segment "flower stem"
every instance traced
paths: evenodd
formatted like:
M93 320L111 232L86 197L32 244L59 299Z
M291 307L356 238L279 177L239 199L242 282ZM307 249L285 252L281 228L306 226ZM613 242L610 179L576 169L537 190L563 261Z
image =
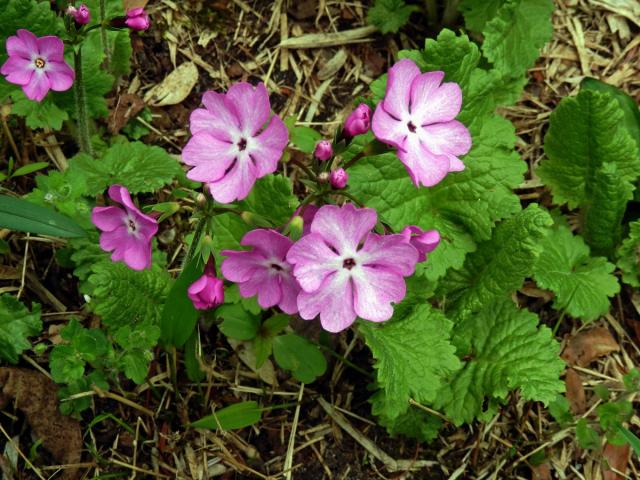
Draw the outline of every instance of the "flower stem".
M80 150L94 157L94 154L90 139L89 120L87 106L85 87L83 80L82 63L82 47L80 46L74 53L74 64L76 76L74 92L75 92L75 98L78 126L78 134Z
M104 25L106 14L105 0L99 0L100 18L100 23L101 39L103 48L105 55L105 67L108 72L110 70L111 56L107 35L107 32Z
M196 225L193 238L185 259L183 263L183 267L187 265L191 261L195 255L203 233L208 219L206 215L203 215L198 221Z

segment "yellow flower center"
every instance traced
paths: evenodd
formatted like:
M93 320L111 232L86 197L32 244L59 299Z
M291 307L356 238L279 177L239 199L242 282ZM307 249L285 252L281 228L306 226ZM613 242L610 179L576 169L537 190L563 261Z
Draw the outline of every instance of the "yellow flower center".
M34 64L35 62L35 66L40 69L44 68L46 64L45 60L41 58L36 58Z

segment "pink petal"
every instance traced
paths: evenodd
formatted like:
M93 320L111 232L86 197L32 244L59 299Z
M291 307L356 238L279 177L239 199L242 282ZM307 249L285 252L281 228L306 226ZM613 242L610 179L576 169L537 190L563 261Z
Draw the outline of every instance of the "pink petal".
M258 290L258 304L263 308L269 308L278 304L282 298L282 290L279 276L275 274L267 275L265 281L261 283L260 287Z
M337 273L325 280L320 288L312 293L300 292L298 299L299 315L306 320L311 320L319 314L322 327L329 332L336 333L348 328L356 319L356 314L353 305L353 287L349 274Z
M140 15L143 14L144 10L144 8L142 7L135 7L137 8L132 8L127 10L126 13L127 17L135 17Z
M28 84L21 86L26 96L30 99L38 102L42 101L47 94L50 88L50 84L48 79L44 72L40 71L34 71L31 80Z
M449 168L449 172L457 172L462 171L466 168L463 162L455 156L450 155L448 156L450 164Z
M148 242L131 240L124 253L124 261L127 266L134 270L143 270L151 266L151 244Z
M256 229L245 234L240 243L244 246L251 246L266 259L271 259L275 257L279 260L284 260L293 243L290 239L274 230L264 229Z
M116 230L116 229L125 225L126 212L119 208L114 206L109 206L105 207L95 207L92 211L92 223L102 231L110 232Z
M364 240L366 236L375 226L377 222L377 214L375 210L367 208L357 208L351 204L346 204L341 207L333 205L326 205L320 208L316 214L310 229L312 233L317 233L332 247L342 255L349 255L354 254L360 242Z
M386 321L392 317L393 313L393 308L390 302L398 302L404 298L406 294L406 288L405 283L402 277L391 272L374 268L362 267L358 274L353 276L354 294L354 309L357 315L364 319L376 322Z
M127 188L117 184L115 184L109 187L108 192L109 197L114 201L121 204L127 208L127 209L139 212L132 200L129 192Z
M294 274L302 289L307 292L312 292L317 290L329 276L342 269L342 258L336 253L329 248L323 239L322 235L315 233L310 233L297 241L290 249L287 255L287 261L294 265Z
M195 296L204 290L208 283L208 279L206 275L202 275L193 283L189 286L187 292L190 297Z
M239 284L239 289L242 297L247 298L255 296L262 290L269 281L269 269L261 267L254 270L252 276L246 281Z
M37 39L37 45L39 53L45 60L47 62L64 62L64 44L62 40L55 36L44 36Z
M383 102L380 102L375 110L372 121L372 130L376 138L381 141L396 147L397 148L403 148L405 142L408 134L408 128L399 120L393 117L386 112L383 106Z
M6 80L11 83L23 86L29 84L34 73L34 67L31 61L19 56L10 56L0 69L0 73L6 76Z
M244 251L229 251L225 250L220 253L228 257L221 263L221 270L222 274L227 280L238 283L246 282L255 276L259 270L266 270L263 266L265 259L262 255L256 252Z
M401 119L407 115L409 106L412 81L420 74L420 70L412 60L406 59L402 59L389 69L385 99L383 101L385 110L394 117Z
M230 203L236 200L241 200L247 197L253 186L257 178L256 173L256 168L250 160L239 158L229 172L228 172L219 180L208 184L209 189L214 199L220 203Z
M422 127L420 134L421 140L428 150L437 155L443 155L448 154L456 156L463 155L469 152L472 142L469 132L465 126L457 120L453 120L445 123L439 123Z
M408 138L406 147L406 151L398 150L398 157L405 165L415 186L419 187L422 185L429 187L437 184L446 176L449 171L450 162L447 156L434 154L422 146L417 136L413 135Z
M430 91L428 86L420 87L421 83L429 83L426 81L418 83L415 94L416 98L415 103L412 102L415 117L422 125L452 121L460 111L462 103L462 93L458 84L454 83L444 83L437 89Z
M105 231L100 236L100 245L101 249L108 252L120 250L123 252L127 248L130 238L126 226L122 225L120 227L112 231Z
M289 315L292 315L298 312L297 301L297 297L300 291L300 286L294 277L290 274L286 275L281 275L281 284L282 296L280 301L278 304L279 308Z
M194 134L202 130L206 130L210 134L221 140L230 140L230 132L239 132L240 128L240 123L234 110L229 110L225 102L225 95L212 91L206 91L202 98L202 102L206 109L198 109L193 112L190 119L191 125L191 133Z
M71 87L75 79L75 73L73 69L63 61L59 62L55 61L49 61L45 70L45 72L49 80L52 90L57 91L66 91Z
M226 171L232 164L236 158L236 148L229 143L221 141L207 133L201 131L190 139L184 148L182 154L182 161L188 165L195 166L186 174L189 179L202 182L213 182L219 180L224 176Z
M288 131L283 121L278 116L273 116L269 124L261 134L254 138L257 146L251 149L250 155L255 161L257 168L257 176L260 178L276 171L278 162L280 159L288 142Z
M240 121L240 128L243 134L247 136L254 136L267 121L270 113L270 107L268 94L264 83L260 82L255 88L250 84L246 82L240 82L231 86L226 95L225 103L230 110L235 110Z
M222 124L219 119L208 110L200 108L193 111L190 116L190 130L193 135L200 133L206 133L214 137L220 141L232 144L233 142L233 138L232 134L236 129L228 124Z
M157 233L158 229L158 221L154 218L137 211L134 215L136 221L138 225L138 231L140 236L150 242L152 237Z
M397 275L405 276L409 276L414 273L416 264L418 260L418 251L406 241L405 237L401 234L389 235L380 235L371 233L367 238L360 252L360 257L364 267L375 269L379 271L387 270Z
M37 37L32 33L27 30L21 29L17 31L17 36L12 36L7 39L6 43L7 53L11 56L18 56L27 59L32 60L32 57L38 53Z

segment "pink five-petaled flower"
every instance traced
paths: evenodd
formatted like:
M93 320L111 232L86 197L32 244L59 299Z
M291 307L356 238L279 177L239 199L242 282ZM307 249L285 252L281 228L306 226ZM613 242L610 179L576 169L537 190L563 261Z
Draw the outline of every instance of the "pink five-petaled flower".
M204 270L204 274L188 287L187 293L195 308L199 310L208 310L216 307L224 302L224 281L216 276L215 268L212 262L208 262Z
M277 305L287 314L293 314L298 311L296 299L300 289L291 272L291 266L286 260L286 255L292 245L292 241L274 230L256 229L245 234L240 243L246 246L253 246L253 251L233 251L227 250L220 252L227 257L221 264L221 272L226 279L239 284L239 290L241 295L246 298L258 295L258 304L263 308L267 308Z
M126 11L126 17L125 22L126 26L133 30L138 31L143 31L148 29L150 25L150 20L148 15L141 6L137 8L133 8Z
M376 210L365 208L359 209L348 203L340 207L333 205L325 205L318 210L311 226L311 232L296 242L287 255L287 260L294 265L293 273L302 288L297 300L300 316L309 321L319 314L322 327L329 332L339 332L349 327L357 317L376 322L388 320L393 314L392 302L402 301L407 291L403 277L413 274L418 257L418 251L399 234L382 236L371 232L377 222Z
M371 108L366 104L362 103L350 114L345 122L344 129L344 134L348 137L354 137L354 136L366 133L369 129L371 125Z
M21 86L26 96L30 99L41 102L50 89L56 91L66 91L71 87L75 78L75 73L64 60L64 42L56 36L46 36L38 38L28 30L19 29L16 36L9 37L6 42L6 47L9 57L0 69L0 73L6 76L7 81Z
M471 137L466 127L454 119L460 111L462 100L461 88L455 83L442 83L445 74L440 71L422 73L412 60L404 59L396 63L389 71L385 98L378 105L373 116L372 129L378 139L397 148L399 158L405 165L415 185L433 186L438 183L450 172L464 170L464 165L458 157L467 153L471 146Z
M409 225L404 228L401 233L404 237L406 241L413 245L418 250L419 254L418 262L424 262L427 258L426 254L432 252L440 244L440 235L438 231L434 229L426 231L417 226Z
M274 172L288 142L288 131L282 120L275 115L271 117L268 93L263 83L259 83L255 88L250 83L240 82L230 87L226 95L211 91L204 93L202 102L206 108L193 110L190 119L190 129L193 136L184 148L182 155L183 162L193 167L186 176L192 180L207 183L213 198L220 203L228 203L246 198L257 179Z
M144 214L135 206L127 189L119 185L112 185L108 191L109 197L115 202L125 207L121 208L115 206L95 207L92 212L92 221L96 227L102 231L100 238L100 246L104 251L113 252L111 259L115 261L123 261L126 265L135 270L142 270L151 266L151 242L158 229L158 224L156 220Z

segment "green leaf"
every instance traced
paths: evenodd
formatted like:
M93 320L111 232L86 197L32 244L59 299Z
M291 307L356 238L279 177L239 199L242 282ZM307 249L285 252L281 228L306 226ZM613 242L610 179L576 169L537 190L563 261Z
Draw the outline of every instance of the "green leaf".
M640 173L640 160L638 156L638 150L626 129L619 128L624 114L616 99L608 93L584 90L576 96L564 98L551 115L549 130L544 139L544 149L548 158L542 161L536 173L551 190L555 204L568 204L570 208L586 205L593 193L593 186L597 170L605 163L615 164L621 178L633 183Z
M63 21L51 10L51 5L47 2L40 2L33 0L4 0L0 14L0 44L5 45L7 37L15 35L18 29L25 28L38 36L51 35L60 35L64 29ZM6 51L3 47L0 51L0 64L4 63L7 57ZM4 82L4 78L0 81Z
M117 77L130 74L131 70L130 60L133 52L132 50L130 32L126 30L122 30L117 32L108 32L108 40L111 50L111 61L109 65L109 69L112 74Z
M549 403L548 408L550 413L562 428L564 428L569 425L574 421L573 415L571 413L570 409L570 405L568 401L564 395L557 395L555 399Z
M455 349L448 339L452 324L443 314L426 304L410 305L406 302L396 306L393 320L380 324L361 321L358 325L358 331L362 334L376 361L374 366L378 385L384 390L384 397L378 397L375 413L393 420L408 410L410 398L422 403L434 402L438 390L442 387L448 376L460 368L460 363L455 354Z
M261 418L262 410L255 401L247 401L231 405L216 411L215 413L190 424L190 428L204 428L212 430L229 430L240 429L254 424L259 422Z
M371 399L372 407L372 413L378 416L377 420L380 425L386 428L387 432L392 436L402 435L426 443L430 442L436 438L442 422L439 418L416 407L409 407L405 412L394 418L387 417L385 408L388 403L383 390L379 390Z
M48 167L50 162L35 162L23 166L17 169L11 173L11 177L13 178L30 174Z
M496 16L485 24L483 31L484 36L483 51L485 57L504 75L512 77L518 77L525 73L533 64L538 57L541 49L551 38L553 30L551 16L554 6L552 0L507 0L497 11Z
M463 14L466 27L470 30L478 33L482 32L487 22L494 18L500 8L508 0L461 0L457 9Z
M623 178L619 173L615 164L605 163L595 171L594 179L591 183L591 194L583 209L583 219L582 232L585 239L595 255L612 256L614 250L620 242L622 234L622 220L629 200L633 198L633 185Z
M629 421L634 414L634 407L630 401L622 400L617 400L619 401L603 403L596 408L596 413L598 414L600 426L604 430L608 441L615 445L623 445L626 441L625 436L621 434L618 428L623 423Z
M534 264L541 250L539 244L548 232L548 227L552 225L552 220L548 213L536 204L532 205L501 223L494 231L492 239L479 245L477 250L468 256L462 268L450 271L440 284L440 293L446 294L447 312L451 314L451 318L458 318L488 306L520 288L525 278L531 275Z
M291 318L291 317L285 314L277 314L267 319L259 328L257 335L253 341L254 348L256 353L256 369L259 369L264 363L272 352L273 342L273 338L287 327Z
M102 317L103 324L111 328L115 328L145 321L155 325L159 324L165 300L171 287L172 280L167 272L151 270L135 271L130 269L123 264L104 261L92 267L92 272L88 279L89 292L92 298L91 304L96 314Z
M13 114L25 117L26 125L32 129L41 128L50 128L54 130L60 130L64 121L69 119L68 113L59 107L55 102L54 95L50 93L40 102L34 101L27 98L21 90L12 93L12 98L14 102L11 110Z
M456 425L471 421L476 417L485 419L494 413L499 401L503 401L511 390L518 389L525 400L541 401L546 404L556 398L557 394L564 391L564 383L558 378L566 366L559 356L559 345L555 340L550 329L545 326L538 326L538 317L525 309L518 309L511 300L505 298L490 305L485 309L468 317L455 325L452 339L459 356L464 359L464 367L445 383L435 400L435 408L443 408L446 415Z
M635 100L621 89L614 86L590 77L585 77L582 81L580 85L581 90L592 90L606 92L612 95L617 101L624 113L624 119L623 123L635 141L639 150L640 148L640 109Z
M184 351L184 362L188 379L194 382L200 382L207 376L202 370L200 361L201 357L201 347L199 339L198 331L194 330L185 344Z
M71 219L49 208L34 204L28 201L3 195L0 195L0 226L7 229L45 235L67 238L74 238L83 237L87 234L78 224Z
M442 276L448 269L461 267L466 253L475 250L477 243L489 239L495 222L515 213L521 209L518 197L511 190L521 183L526 166L512 150L515 139L513 127L509 122L499 116L491 116L483 124L480 132L473 136L474 147L463 159L466 165L465 171L450 174L439 184L431 188L416 189L410 180L405 168L393 153L363 158L350 169L350 192L368 206L377 210L382 219L398 232L406 225L417 225L424 229L437 229L443 238L436 250L430 254L429 261L419 266L418 273L426 275L432 281Z
M608 311L610 303L609 298L616 294L619 290L618 282L613 273L615 266L602 257L591 257L588 246L584 242L581 237L573 235L567 225L560 224L555 226L546 238L541 241L542 252L535 263L533 270L536 283L542 288L549 289L555 293L554 307L558 310L565 311L574 318L580 318L585 321L594 320Z
M248 197L237 205L240 210L247 211L269 220L273 227L278 227L287 223L291 217L294 211L299 204L297 197L293 194L292 185L290 179L281 175L267 175L257 181Z
M260 327L260 317L253 315L237 304L231 305L223 305L217 309L215 313L216 317L224 319L222 323L219 327L220 331L226 336L238 340L251 340L255 338Z
M85 370L85 361L71 345L56 345L52 350L49 357L49 367L53 380L57 383L71 383L82 378Z
M167 297L162 313L160 321L161 332L161 339L165 347L170 346L181 347L193 333L200 313L194 307L188 295L187 290L202 274L202 267L196 258L187 264L174 283Z
M241 238L251 229L236 213L224 213L215 215L213 219L213 233L212 237L214 246L214 251L216 263L220 265L223 259L220 253L223 250L244 250L245 248L239 244Z
M33 304L31 313L19 300L8 294L2 294L0 297L0 358L6 361L14 364L18 362L20 354L25 350L31 347L28 337L40 334L43 326L40 316L40 304Z
M623 242L619 248L617 254L617 265L622 272L622 278L625 283L633 287L640 287L640 219L629 223L629 235Z
M375 0L373 7L370 8L367 15L367 22L379 29L381 33L385 34L390 33L397 33L402 27L408 23L411 13L418 11L418 7L414 5L408 5L402 0Z
M633 449L636 455L640 457L640 439L632 432L626 428L621 425L616 425L616 429L620 437L624 438L624 439Z
M155 347L160 337L160 328L148 320L144 320L142 323L122 326L116 330L113 336L116 342L123 350L120 354L119 366L124 372L126 377L138 384L143 383L146 378L150 363L153 358L153 354L151 349Z
M315 150L315 144L323 137L320 133L310 127L302 126L295 126L295 117L289 117L286 122L285 122L289 130L290 142L302 152L310 154Z
M576 438L580 447L584 449L595 450L599 449L601 442L600 436L596 430L589 426L587 421L584 417L578 420L576 427Z
M274 357L279 366L286 370L290 370L295 378L301 382L306 383L311 383L318 377L324 374L327 366L325 358L316 345L304 338L294 334L279 335L273 339L273 351Z
M180 170L178 162L163 149L159 147L146 145L140 142L132 142L130 143L119 143L110 147L101 159L94 159L84 154L76 155L70 162L70 167L79 171L85 178L88 195L96 195L101 193L113 184L119 184L124 186L133 194L143 192L153 192L172 182Z

